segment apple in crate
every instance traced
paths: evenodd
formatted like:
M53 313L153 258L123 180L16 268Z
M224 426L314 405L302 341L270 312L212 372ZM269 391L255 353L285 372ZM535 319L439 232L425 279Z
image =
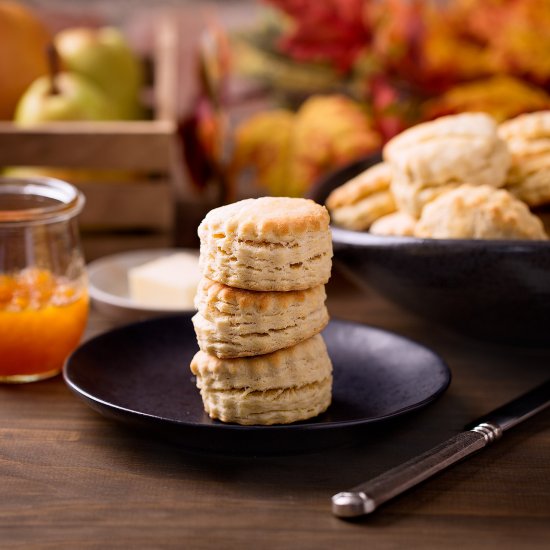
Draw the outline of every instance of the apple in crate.
M53 81L51 76L39 77L27 90L18 103L15 115L15 122L20 125L33 125L39 123L55 121L84 120L108 120L113 118L114 112L105 94L92 82L74 73L63 72L55 75Z
M68 70L86 77L97 85L110 98L116 119L137 119L143 115L139 97L143 82L143 68L141 62L130 48L121 32L117 29L112 27L92 28L76 27L60 31L55 38L55 45L63 64Z

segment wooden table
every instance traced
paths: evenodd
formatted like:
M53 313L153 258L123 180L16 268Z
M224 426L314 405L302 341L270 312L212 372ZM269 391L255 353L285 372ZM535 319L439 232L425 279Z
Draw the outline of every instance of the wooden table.
M89 408L69 391L60 377L35 384L0 386L0 549L162 548L223 549L256 547L293 549L402 548L548 548L550 533L550 411L541 414L505 435L501 442L384 506L371 517L352 522L339 520L330 514L330 496L369 478L421 452L457 432L467 422L547 379L550 371L550 351L507 349L470 340L408 315L373 293L364 294L336 272L327 289L331 315L377 325L420 341L441 354L453 370L452 386L436 403L348 446L316 453L269 457L232 457L192 453L105 418ZM114 251L115 245L108 238L88 240L88 258ZM92 311L87 337L110 328L110 322ZM121 248L139 246L139 239L132 242L120 239L115 243Z

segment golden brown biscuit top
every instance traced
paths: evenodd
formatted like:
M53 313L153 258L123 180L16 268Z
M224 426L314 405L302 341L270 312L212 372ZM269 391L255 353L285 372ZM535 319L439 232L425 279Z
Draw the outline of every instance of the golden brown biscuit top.
M502 138L507 140L512 139L525 139L530 140L541 139L550 137L550 111L541 111L520 115L514 118L500 124L498 130L499 134Z
M272 312L274 309L284 311L294 304L301 303L307 301L322 304L326 298L325 285L318 285L310 289L305 290L281 292L277 291L256 291L233 288L218 282L203 277L198 285L197 296L197 302L203 301L206 306L211 305L215 307L221 302L236 307L242 311L254 311L260 313Z
M271 242L276 242L280 240L288 240L288 236L297 236L311 232L327 231L329 224L329 214L325 207L320 205L309 199L282 197L263 197L255 199L247 199L214 209L209 212L199 226L199 236L205 236L208 232L219 233L224 238L228 236L235 236L241 239L264 240Z
M332 210L339 207L354 204L364 198L379 191L387 190L391 182L392 174L391 166L387 163L383 162L370 167L336 189L330 194L326 201L327 207Z
M448 137L461 138L467 138L474 137L478 139L486 139L493 142L497 137L497 123L493 118L485 113L463 113L461 114L444 116L434 120L418 124L402 132L390 140L383 149L383 156L385 160L390 160L401 150L418 144L422 142L430 141Z
M415 230L416 237L451 238L530 239L547 239L541 221L529 211L528 206L505 190L484 185L478 186L465 184L436 198L425 207Z

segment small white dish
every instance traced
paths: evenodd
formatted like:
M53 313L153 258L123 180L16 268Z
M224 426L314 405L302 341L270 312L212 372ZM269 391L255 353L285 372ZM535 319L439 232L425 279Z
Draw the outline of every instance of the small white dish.
M89 292L93 307L99 312L115 320L128 322L166 315L193 312L189 309L154 307L143 305L136 302L130 297L128 281L128 270L153 260L180 252L186 252L198 256L198 251L189 249L177 249L158 249L130 251L104 257L89 263L87 269L89 284Z

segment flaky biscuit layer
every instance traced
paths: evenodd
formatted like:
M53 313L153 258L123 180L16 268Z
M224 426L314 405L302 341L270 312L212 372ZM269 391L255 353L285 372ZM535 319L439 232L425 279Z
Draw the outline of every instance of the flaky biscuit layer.
M332 366L322 336L318 334L289 348L282 349L269 354L251 357L222 359L201 351L197 352L191 363L191 372L197 376L197 384L199 388L223 389L246 389L252 391L264 391L276 388L291 388L312 383L328 377L332 371Z
M243 357L264 354L294 345L320 332L328 324L329 316L325 304L326 294L324 285L301 291L277 292L260 292L231 288L204 278L199 285L195 302L198 312L192 319L200 349L218 357Z
M328 230L303 235L300 239L296 239L283 243L261 242L226 237L220 238L213 234L204 234L202 238L199 264L205 277L232 287L260 291L278 291L301 290L327 283L330 277L332 265L332 243L330 231Z
M303 308L307 310L316 308L324 304L326 297L325 285L321 285L305 290L282 292L260 292L234 288L203 277L199 282L195 302L196 308L203 316L211 320L214 316L225 315L241 315L245 316L252 315L259 318L260 315L271 316L281 314L293 307Z
M210 417L224 422L235 423L243 425L262 425L285 424L313 418L326 410L331 403L332 377L305 386L288 389L276 389L259 392L248 392L244 390L215 390L201 389L201 395L205 410Z

